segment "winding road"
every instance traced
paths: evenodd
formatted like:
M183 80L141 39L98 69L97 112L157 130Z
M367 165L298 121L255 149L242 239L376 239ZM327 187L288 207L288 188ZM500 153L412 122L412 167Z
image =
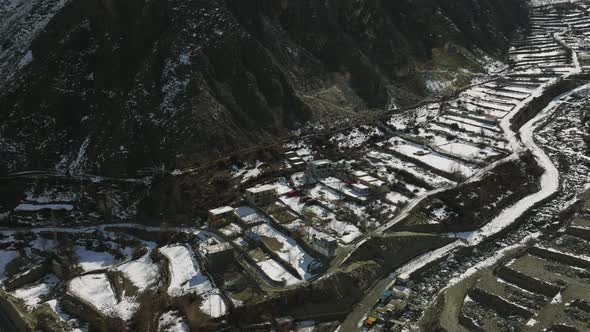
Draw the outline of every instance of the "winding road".
M559 172L547 154L536 143L534 137L535 131L547 122L562 100L575 92L585 89L590 89L590 83L563 94L556 98L533 118L520 128L519 134L522 144L521 153L525 149L531 151L539 165L545 170L540 180L541 190L522 199L505 209L482 228L474 232L454 234L460 239L446 246L419 256L396 270L394 274L407 273L411 274L421 268L445 257L459 248L474 247L511 225L527 211L550 197L559 190ZM364 298L347 317L340 327L342 332L357 331L367 313L375 304L382 293L392 285L394 279L389 276L374 285Z
M518 158L521 153L528 150L532 153L537 163L544 171L539 182L540 190L520 200L503 210L487 224L476 231L451 234L458 238L458 240L446 246L419 256L396 270L393 274L412 273L447 256L459 248L474 247L516 222L521 216L529 210L558 192L559 188L559 171L544 150L535 143L534 134L536 130L545 125L561 102L573 93L585 89L590 89L590 84L580 86L557 97L535 116L521 127L518 133L514 132L511 127L513 118L536 98L541 97L549 86L556 83L557 79L542 84L538 89L514 108L511 113L502 119L500 125L513 150L511 155L486 167L472 177L469 181L475 181L489 170L504 162ZM344 332L357 331L370 310L384 291L389 288L394 280L390 276L376 283L342 323L340 330ZM574 66L571 71L563 75L560 79L566 79L582 71L576 52L572 52L572 61ZM402 219L396 218L387 224L391 225ZM557 41L561 40L556 32L553 36ZM412 209L405 209L405 215ZM563 45L568 48L567 43Z

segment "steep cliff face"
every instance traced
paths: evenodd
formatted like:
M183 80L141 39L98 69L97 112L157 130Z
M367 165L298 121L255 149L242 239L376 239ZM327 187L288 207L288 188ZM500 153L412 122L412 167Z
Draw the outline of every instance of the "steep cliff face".
M1 0L0 5L0 156L9 171L54 168L64 171L96 173L108 175L134 175L138 169L156 166L178 167L188 161L201 160L276 137L304 122L331 112L357 112L371 108L384 108L393 97L399 105L428 93L415 79L415 63L438 61L437 55L451 44L493 52L502 52L510 35L526 20L526 11L519 0L424 0L384 1L239 0L165 1L131 0Z

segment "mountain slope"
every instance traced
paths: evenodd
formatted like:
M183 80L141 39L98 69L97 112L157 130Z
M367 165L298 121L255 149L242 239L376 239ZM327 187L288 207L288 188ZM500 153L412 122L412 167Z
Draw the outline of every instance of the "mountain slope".
M433 92L421 70L443 65L445 69L471 66L456 49L482 49L490 53L501 53L512 33L526 22L526 11L520 1L464 0L375 1L217 0L186 1L108 0L59 0L46 1L2 0L0 4L0 133L0 151L4 170L47 169L121 176L135 174L139 169L156 166L179 167L187 162L214 157L235 149L271 140L309 120L346 117L368 109L382 109L393 99L397 105L409 104Z

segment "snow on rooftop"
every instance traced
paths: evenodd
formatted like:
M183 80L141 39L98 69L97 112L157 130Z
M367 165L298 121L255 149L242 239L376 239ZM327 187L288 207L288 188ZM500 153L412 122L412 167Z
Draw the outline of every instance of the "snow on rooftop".
M312 161L311 163L317 166L323 165L327 165L332 163L332 161L327 159L324 159L320 160Z
M239 235L242 231L241 227L237 224L236 223L232 223L218 230L226 236L230 237L234 236Z
M279 180L269 185L271 185L275 186L275 188L277 195L283 195L293 190L290 186L286 179L282 178Z
M236 209L235 210L235 214L243 221L247 223L252 223L263 222L267 221L267 218L263 215L252 208L247 206L243 206Z
M368 175L366 176L360 177L359 179L360 181L369 182L377 181L378 179L372 176Z
M245 190L251 193L258 193L267 191L276 190L277 188L278 187L274 184L266 184L253 187L252 187Z
M475 173L478 169L475 165L466 164L458 160L451 159L446 156L434 152L424 155L419 152L424 150L424 147L415 143L401 139L396 137L397 138L391 139L398 142L398 144L392 144L391 149L407 156L421 161L435 168L451 174L458 171L462 173L465 176L470 176Z
M291 197L283 196L279 198L280 201L286 205L291 209L300 214L301 214L305 205L302 201L301 203L300 197Z
M355 171L351 174L356 177L363 177L368 175L368 173L364 171Z
M292 182L296 187L305 185L304 176L305 178L305 173L303 172L298 172L296 173L292 174L290 178Z
M331 201L336 201L342 199L338 193L340 190L344 195L360 200L366 200L366 196L360 195L338 178L333 177L329 177L324 180L325 185L328 187L328 191L319 191L316 193L311 193L312 197L321 196L318 199L328 198ZM330 202L329 205L335 205L331 202ZM327 192L329 195L324 194L323 193Z
M220 252L233 249L233 248L229 242L220 242L222 243L217 243L210 245L206 246L203 251L208 254L213 253Z
M218 215L228 213L233 211L234 209L230 206L222 206L224 207L220 207L213 209L209 210L209 213L214 215Z

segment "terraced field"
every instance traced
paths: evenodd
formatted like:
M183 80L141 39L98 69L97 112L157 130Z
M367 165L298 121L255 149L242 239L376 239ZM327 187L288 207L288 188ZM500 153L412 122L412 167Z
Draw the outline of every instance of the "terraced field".
M588 236L575 227L571 218L555 237L544 239L529 247L513 250L503 258L501 262L479 271L472 276L447 289L445 293L445 301L439 309L442 318L441 327L454 331L467 330L476 330L497 331L501 330L544 331L584 331L590 328L590 291L588 284L590 277L590 259L587 255L590 244ZM582 209L577 212L574 218L586 218L590 211Z
M530 29L515 40L501 71L486 73L453 96L431 104L387 115L387 119L325 135L297 138L285 145L285 158L272 164L257 159L227 167L217 189L236 191L273 187L270 201L261 204L233 195L230 223L214 226L201 219L184 221L187 227L143 226L133 224L138 208L152 208L141 202L153 184L146 180L117 181L98 177L51 174L12 174L16 199L0 209L0 218L8 227L0 232L0 278L10 302L29 320L49 315L55 326L71 329L99 326L108 329L148 329L177 324L205 330L215 327L242 327L244 319L255 326L266 317L258 312L272 308L275 316L295 314L302 321L316 317L316 311L342 321L342 331L357 330L369 313L381 319L375 330L387 327L397 331L411 328L461 330L588 330L590 299L588 284L590 277L590 203L572 205L578 194L589 188L590 160L585 142L590 90L583 78L590 68L585 59L590 32L590 5L582 1L574 5L555 5L532 8ZM387 288L403 294L393 302L379 307L376 300ZM330 174L312 174L309 168L314 160L334 168ZM208 260L220 247L229 248L227 262ZM175 170L171 176L190 174L192 170ZM402 275L409 283L391 287ZM64 246L58 246L55 237L64 238ZM92 312L96 319L78 313ZM362 303L348 312L359 299ZM171 194L182 195L175 187Z
M573 199L589 185L588 156L584 141L584 110L588 105L588 86L577 88L585 83L574 79L587 69L580 59L586 50L587 28L590 23L585 2L574 5L536 7L532 10L530 31L514 42L509 52L510 67L493 79L466 89L459 97L440 106L438 115L425 125L426 130L449 136L460 132L460 139L479 138L476 142L511 156L487 165L466 181L477 186L486 178L486 172L504 163L509 163L512 157L530 149L545 170L541 179L541 190L506 208L484 226L476 231L454 233L464 242L452 244L421 256L396 271L410 275L412 292L406 309L390 314L371 312L385 322L377 325L392 327L394 331L419 327L425 330L443 328L450 331L469 330L501 331L520 330L588 330L588 319L576 309L574 316L552 311L557 307L568 308L568 303L584 306L588 279L586 257L572 259L587 249L587 237L570 238L567 234L579 228L565 225L555 241L548 241L563 222L562 211L572 204ZM532 120L517 133L513 132L535 115L528 111L548 91L552 91L554 97L563 92L569 93L552 102ZM403 229L415 224L416 213L409 213L407 218L397 218ZM512 280L522 275L517 267L529 267L537 274L523 276L531 283ZM441 210L427 207L429 211L440 218ZM428 218L422 218L430 231L435 231ZM566 274L566 283L559 283L560 273ZM553 245L555 250L546 248L544 240Z

